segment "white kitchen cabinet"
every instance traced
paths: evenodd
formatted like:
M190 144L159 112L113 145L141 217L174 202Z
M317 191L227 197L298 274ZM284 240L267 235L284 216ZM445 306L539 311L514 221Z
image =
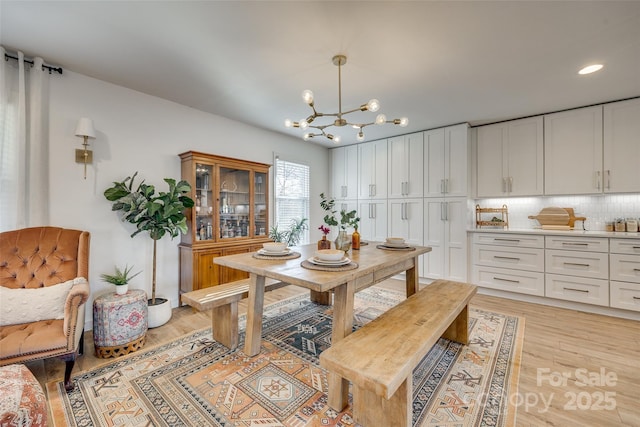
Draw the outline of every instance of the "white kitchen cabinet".
M599 193L603 192L603 106L597 106L577 109L544 115L544 181L545 195L569 195Z
M610 305L613 307L636 311L640 311L640 239L620 239L612 238L610 244Z
M394 237L402 237L411 245L423 245L423 226L424 222L423 215L423 198L415 198L413 199L388 199L388 206L389 217L388 226L388 235Z
M359 167L358 192L358 199L386 199L387 195L387 183L388 179L387 174L387 140L379 140L358 145L358 163Z
M531 295L544 296L544 237L526 234L496 233L473 233L471 283L488 288Z
M332 192L331 197L337 200L349 200L347 199L357 200L358 180L358 148L356 144L347 146L331 149L331 186Z
M544 190L543 181L544 160L543 153L544 140L543 129L543 116L537 116L523 119L477 127L477 197L484 197L523 196L542 195Z
M382 242L388 237L387 230L387 200L361 200L359 203L358 215L360 218L359 232L363 241L373 241Z
M468 190L468 175L469 133L467 124L463 124L424 132L424 197L460 197L467 196Z
M433 279L444 279L465 282L467 281L467 234L468 214L467 198L424 198L424 216L425 220L424 227L425 232L423 245L432 247L432 251L425 254L422 276Z
M603 167L604 183L603 188L605 193L632 192L640 192L640 98L630 100L605 104L603 108L604 150L604 163Z
M388 198L408 198L423 197L423 176L424 162L423 132L400 136L388 139Z

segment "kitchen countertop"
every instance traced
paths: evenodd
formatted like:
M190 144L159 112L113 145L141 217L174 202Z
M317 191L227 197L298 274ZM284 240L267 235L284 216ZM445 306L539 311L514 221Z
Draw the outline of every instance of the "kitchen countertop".
M627 238L625 239L640 239L640 233L636 232L619 232L597 231L591 231L579 229L567 230L554 230L532 229L508 229L506 230L502 228L478 228L466 230L470 233L493 233L516 234L556 235L587 237Z

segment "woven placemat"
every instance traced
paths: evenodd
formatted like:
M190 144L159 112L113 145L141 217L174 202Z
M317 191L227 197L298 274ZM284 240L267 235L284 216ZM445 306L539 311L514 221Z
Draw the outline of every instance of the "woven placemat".
M341 271L347 271L357 269L359 265L355 262L352 261L348 264L340 266L323 266L311 263L307 260L301 261L301 267L313 270L326 271L334 271L332 272Z
M257 253L254 253L252 256L253 258L265 260L288 260L298 258L302 255L298 252L292 252L291 254L285 255L279 256L281 255L275 256L265 255Z
M417 248L413 247L395 248L389 247L382 245L377 245L376 248L384 250L395 251L412 251L417 250L415 249Z

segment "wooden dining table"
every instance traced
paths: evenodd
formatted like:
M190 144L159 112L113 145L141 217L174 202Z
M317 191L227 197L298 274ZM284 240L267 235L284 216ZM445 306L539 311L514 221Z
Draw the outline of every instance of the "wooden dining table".
M317 249L317 244L303 245L290 248L302 256L292 259L283 259L288 257L264 257L256 258L255 252L216 257L213 263L247 272L250 276L250 281L244 352L249 356L255 356L261 351L262 320L266 277L309 289L311 300L321 304L331 304L331 294L333 294L332 342L336 343L352 332L353 322L355 293L398 274L404 273L406 278L406 293L408 297L417 291L419 274L418 263L419 256L430 251L431 247L413 246L408 249L383 249L379 246L383 243L369 242L358 250L350 250L346 254L357 267L345 268L328 267L323 270L306 268L301 264L313 257ZM348 381L329 373L328 403L333 409L341 410L348 405Z

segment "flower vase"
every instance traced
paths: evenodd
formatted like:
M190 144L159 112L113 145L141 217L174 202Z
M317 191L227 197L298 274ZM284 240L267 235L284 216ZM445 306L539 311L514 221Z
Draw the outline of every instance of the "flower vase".
M331 249L331 243L328 239L327 241L326 235L323 235L321 240L319 240L317 246L318 250L329 249Z
M336 238L334 242L335 244L336 249L344 251L345 253L351 249L351 245L352 243L351 238L347 233L345 230L341 230Z

